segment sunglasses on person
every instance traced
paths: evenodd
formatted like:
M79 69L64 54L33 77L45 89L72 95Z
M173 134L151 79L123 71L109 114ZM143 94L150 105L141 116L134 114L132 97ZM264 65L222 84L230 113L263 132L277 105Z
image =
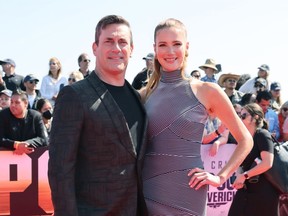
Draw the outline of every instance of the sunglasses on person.
M248 117L247 116L251 115L248 113L244 113L238 116L243 120L244 120Z
M237 82L236 81L235 79L229 79L226 81L233 83Z
M76 79L74 78L68 78L69 83L70 81L75 82L76 82Z
M49 65L56 65L58 64L54 62L50 62Z
M285 112L287 112L288 110L288 108L286 107L285 107L281 109Z
M83 62L90 62L92 60L86 59L84 59Z
M198 78L202 77L199 75L192 75L192 77Z
M38 84L38 81L34 80L29 81L30 84Z

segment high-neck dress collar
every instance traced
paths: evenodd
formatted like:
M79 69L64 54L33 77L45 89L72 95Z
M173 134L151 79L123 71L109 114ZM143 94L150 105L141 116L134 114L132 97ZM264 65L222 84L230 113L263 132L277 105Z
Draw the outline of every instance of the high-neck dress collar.
M172 71L170 72L166 72L162 70L161 71L161 77L160 81L166 83L172 83L177 82L183 80L182 73L181 75L181 70Z

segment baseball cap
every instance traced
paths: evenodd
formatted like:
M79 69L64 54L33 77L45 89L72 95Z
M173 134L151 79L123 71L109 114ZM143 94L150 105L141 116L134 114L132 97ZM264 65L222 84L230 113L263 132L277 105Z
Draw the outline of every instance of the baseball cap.
M10 64L15 67L16 67L16 62L15 64L14 60L7 58L8 59L0 60L0 65L6 64Z
M269 72L270 70L269 66L265 64L263 64L259 67L257 68L260 69L264 71Z
M267 81L263 78L258 78L255 80L254 87L259 83L261 85L266 87L267 83Z
M0 94L0 95L4 94L9 97L13 96L12 95L12 91L8 89L5 89L1 91Z
M153 60L154 58L154 53L148 53L146 57L143 57L143 60Z
M281 86L279 82L273 82L272 84L271 82L270 89L276 91L281 90Z
M24 79L24 82L31 81L35 80L39 82L39 78L38 80L33 74L31 74L27 75Z

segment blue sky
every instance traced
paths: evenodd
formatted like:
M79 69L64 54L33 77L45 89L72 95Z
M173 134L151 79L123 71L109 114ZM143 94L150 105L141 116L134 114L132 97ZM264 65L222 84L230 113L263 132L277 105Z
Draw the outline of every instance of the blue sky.
M63 66L63 75L67 76L72 71L78 69L77 60L79 54L85 52L89 54L92 60L91 69L94 69L95 59L91 50L95 27L99 19L108 14L115 14L122 15L130 22L133 32L135 47L126 76L127 80L131 82L136 74L144 67L146 63L141 58L153 50L153 32L156 25L164 19L171 17L181 20L187 28L190 45L187 73L203 64L207 58L213 58L218 63L222 64L223 72L231 72L240 74L249 73L252 77L257 75L257 67L263 64L268 64L271 70L270 77L272 81L280 81L283 87L282 95L284 99L288 99L287 53L288 49L288 0L282 0L178 0L148 0L144 1L120 0L101 1L97 0L84 0L80 1L70 0L9 0L2 4L0 17L2 24L0 31L1 39L0 59L11 58L16 61L16 73L23 75L33 73L41 80L48 72L48 64L49 58L54 56L60 59Z

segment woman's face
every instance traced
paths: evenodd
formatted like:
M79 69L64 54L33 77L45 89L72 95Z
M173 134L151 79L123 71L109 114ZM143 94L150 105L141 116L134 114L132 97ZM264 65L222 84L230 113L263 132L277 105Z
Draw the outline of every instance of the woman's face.
M183 66L185 55L187 52L189 45L187 41L185 32L182 29L174 27L169 27L171 28L165 28L158 31L156 35L156 40L154 45L154 49L158 60L161 65L163 70L168 72L181 69Z
M281 113L285 119L286 117L287 119L288 113L288 107L282 107L281 109Z
M244 108L241 110L241 114L239 116L246 127L249 125L251 125L252 121L252 117L248 111Z

